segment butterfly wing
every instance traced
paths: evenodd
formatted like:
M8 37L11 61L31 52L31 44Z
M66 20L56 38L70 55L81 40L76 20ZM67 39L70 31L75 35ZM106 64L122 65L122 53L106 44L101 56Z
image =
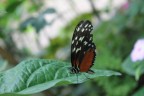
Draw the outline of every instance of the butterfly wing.
M90 21L86 20L87 21L81 21L77 26L75 29L72 39L71 50L71 63L73 68L75 68L75 70L82 72L87 72L93 64L93 63L95 59L96 54L95 50L96 48L93 42L92 43L93 36L91 32L93 29L93 27ZM89 58L88 60L87 62L87 58Z
M82 60L80 64L80 72L88 72L92 66L95 60L96 53L95 50L95 46L93 42L87 51L86 51Z

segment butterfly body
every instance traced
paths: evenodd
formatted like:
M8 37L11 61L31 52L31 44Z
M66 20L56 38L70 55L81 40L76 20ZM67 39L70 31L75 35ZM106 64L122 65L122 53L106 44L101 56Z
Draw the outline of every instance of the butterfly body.
M85 72L92 73L94 72L90 69L93 65L95 59L96 53L96 47L94 43L93 42L93 37L92 33L93 27L90 21L86 20L85 21L81 21L76 27L72 38L71 49L71 62L72 66L71 71L73 73Z

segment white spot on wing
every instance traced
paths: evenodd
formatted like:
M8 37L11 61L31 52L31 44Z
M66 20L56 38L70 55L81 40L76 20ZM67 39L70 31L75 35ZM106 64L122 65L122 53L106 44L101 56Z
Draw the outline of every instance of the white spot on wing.
M82 33L84 30L84 28L82 28Z
M84 35L83 37L80 37L79 40L82 41L84 39Z
M85 26L85 29L88 25L87 23Z
M77 48L76 53L80 50L81 50L81 46L80 48Z
M72 45L74 42L74 40L72 40Z
M78 27L82 27L82 23L81 25Z
M73 53L75 51L75 47L72 51Z
M92 25L89 25L90 28Z
M76 35L75 39L76 41L78 37Z
M84 41L84 45L87 45L88 42Z
M77 46L78 44L78 40L76 44Z
M75 30L79 31L81 29L79 27Z

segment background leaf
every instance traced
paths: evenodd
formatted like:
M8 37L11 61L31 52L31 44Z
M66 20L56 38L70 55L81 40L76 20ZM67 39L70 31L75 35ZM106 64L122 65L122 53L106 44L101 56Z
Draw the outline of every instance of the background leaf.
M0 94L0 96L32 96L30 95L18 94L11 93L7 93L5 94Z
M143 64L144 60L135 62L134 63L131 59L129 55L128 58L123 62L122 66L124 70L127 74L135 76L135 79L138 80L140 76L144 73L144 65Z
M135 74L135 71L134 64L131 60L130 56L123 62L122 66L123 68L128 74L133 75Z
M136 92L133 96L143 96L144 92L144 87L141 88L141 89Z

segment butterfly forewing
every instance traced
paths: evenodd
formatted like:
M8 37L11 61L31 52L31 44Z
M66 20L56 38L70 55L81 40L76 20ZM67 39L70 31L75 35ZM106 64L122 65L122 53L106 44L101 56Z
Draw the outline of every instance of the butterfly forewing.
M93 36L91 32L92 32L93 28L93 27L90 21L86 20L87 21L81 21L76 27L72 38L71 51L71 59L72 67L75 68L76 71L85 72L83 71L87 72L93 64L95 59L96 54L95 49L96 49L95 44L91 41L93 40ZM86 59L89 57L88 62Z

